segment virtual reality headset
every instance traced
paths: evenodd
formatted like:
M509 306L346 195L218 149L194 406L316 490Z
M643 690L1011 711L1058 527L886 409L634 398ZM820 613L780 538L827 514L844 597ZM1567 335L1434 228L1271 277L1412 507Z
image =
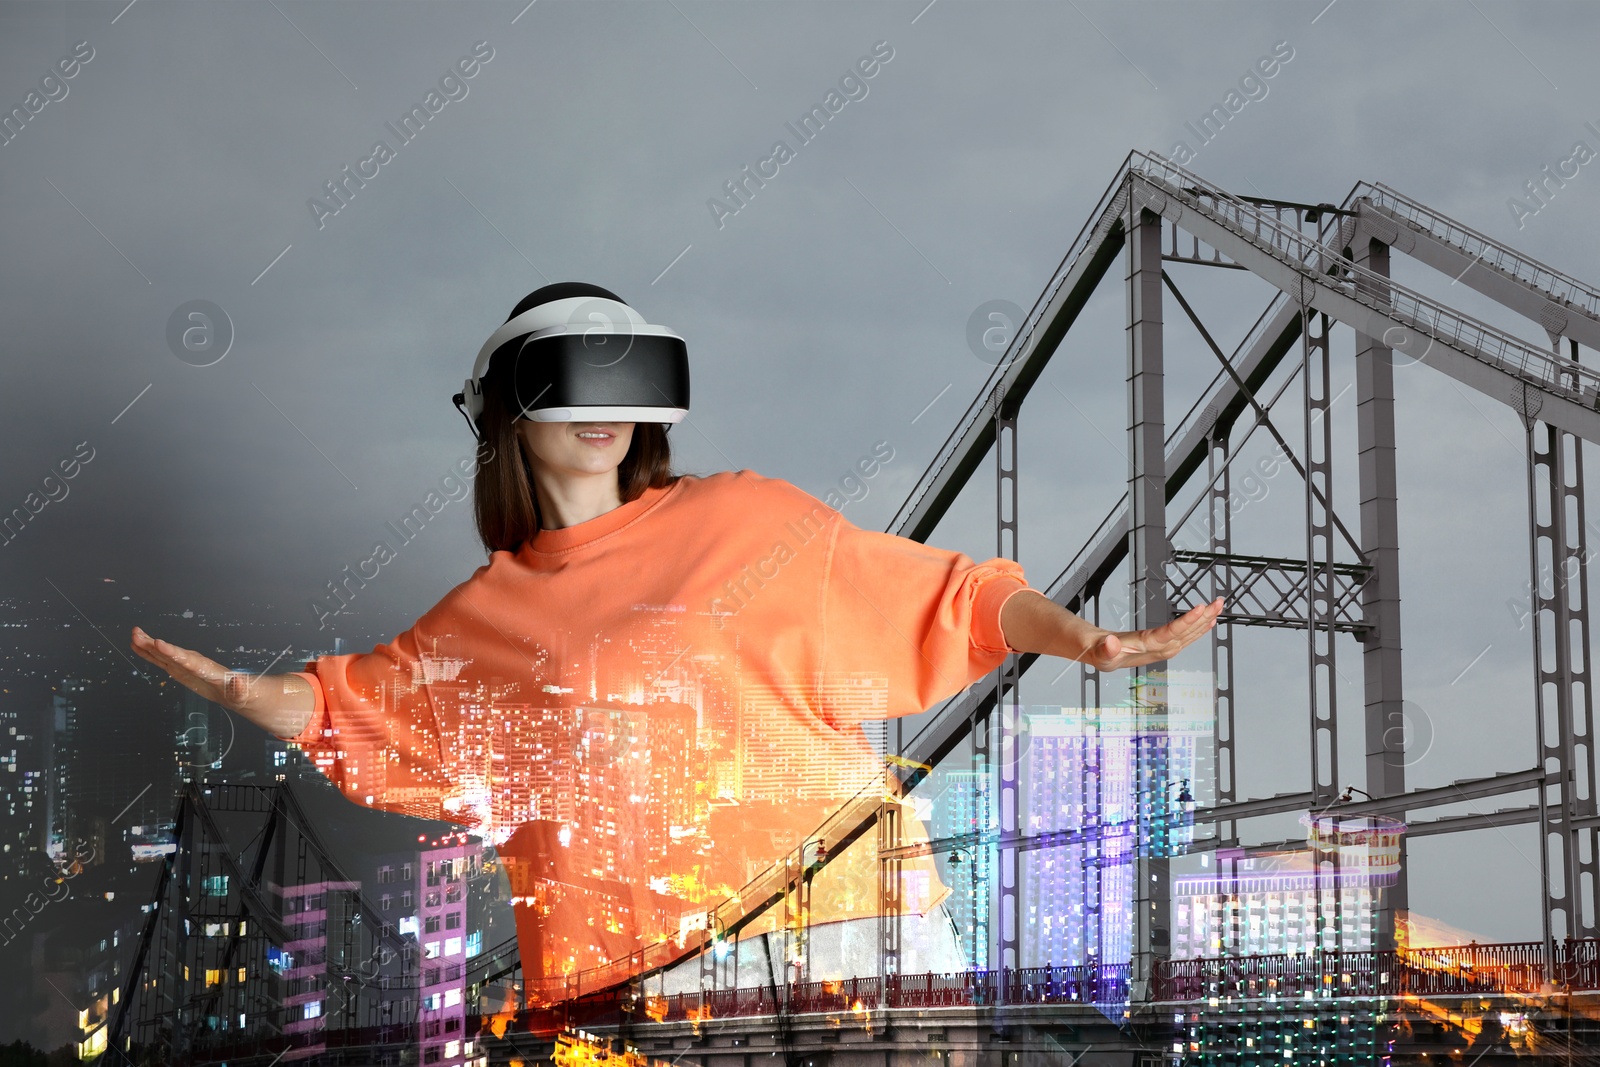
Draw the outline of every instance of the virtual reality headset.
M452 398L478 436L485 407L485 382L493 382L513 418L558 422L648 422L672 424L682 420L689 410L689 369L685 341L668 328L650 324L611 292L594 285L568 282L549 285L529 295L482 346L462 392Z

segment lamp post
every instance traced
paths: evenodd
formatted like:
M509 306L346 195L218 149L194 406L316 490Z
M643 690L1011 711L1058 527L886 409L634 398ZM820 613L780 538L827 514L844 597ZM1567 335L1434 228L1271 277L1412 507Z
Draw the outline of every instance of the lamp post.
M981 947L978 942L979 925L976 921L976 910L980 904L977 897L976 871L972 851L966 848L957 847L949 850L948 864L952 868L960 867L962 861L961 857L965 854L967 866L974 869L968 877L969 887L967 893L968 901L967 918L969 930L962 932L964 936L970 933L969 967L973 970L987 970L987 952L980 954Z

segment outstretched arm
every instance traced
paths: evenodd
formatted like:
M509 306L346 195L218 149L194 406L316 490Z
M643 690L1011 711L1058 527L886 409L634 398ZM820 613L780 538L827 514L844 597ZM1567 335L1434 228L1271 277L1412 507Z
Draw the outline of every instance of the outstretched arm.
M1028 588L1009 596L1002 607L1000 623L1008 646L1020 652L1035 652L1086 662L1102 672L1167 660L1210 629L1223 608L1222 598L1191 608L1167 624L1139 631L1115 632L1104 629L1059 606L1036 589Z
M247 671L233 671L199 653L150 636L139 627L133 627L131 646L138 655L165 670L178 682L208 700L240 714L278 737L294 737L308 726L314 707L315 697L305 679L292 674L274 675L255 675Z

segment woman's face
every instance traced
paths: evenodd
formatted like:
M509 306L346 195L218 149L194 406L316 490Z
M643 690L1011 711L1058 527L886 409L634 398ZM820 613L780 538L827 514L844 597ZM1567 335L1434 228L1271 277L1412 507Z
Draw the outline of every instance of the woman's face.
M629 450L634 424L611 422L542 422L519 418L514 424L531 467L536 471L561 476L602 474L617 468Z

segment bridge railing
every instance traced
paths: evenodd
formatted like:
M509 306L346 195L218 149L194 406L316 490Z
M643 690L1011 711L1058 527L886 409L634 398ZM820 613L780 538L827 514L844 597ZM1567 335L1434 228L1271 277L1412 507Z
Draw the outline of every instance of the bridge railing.
M1104 1005L1126 1003L1128 991L1127 965L1074 967L1042 967L1017 970L932 973L791 983L786 989L773 986L681 993L646 998L645 1013L659 1021L690 1021L709 1018L774 1015L783 1009L793 1013L862 1013L885 1008L926 1008L1080 1003Z
M1192 1002L1224 997L1262 998L1273 997L1398 997L1504 993L1536 994L1557 989L1583 991L1600 990L1600 941L1591 939L1557 942L1554 962L1546 964L1542 943L1508 943L1369 951L1327 952L1296 955L1268 955L1160 961L1155 969L1155 1000L1167 1002Z
M1580 310L1591 317L1600 318L1600 294L1590 285L1537 261L1513 248L1468 227L1380 183L1361 183L1357 195L1428 232L1443 242L1473 256L1475 261L1485 263L1524 282L1529 286Z
M1354 300L1478 360L1593 408L1600 395L1600 375L1591 369L1547 351L1344 259L1330 247L1161 157L1136 152L1131 155L1130 169L1144 178L1155 193L1172 197L1302 274L1311 283L1336 289ZM1381 302L1374 294L1386 294Z
M1600 939L1558 942L1553 963L1546 965L1542 943L1510 943L1367 951L1245 956L1159 961L1155 967L1153 999L1157 1003L1210 1005L1219 1000L1320 1000L1491 995L1538 995L1561 991L1600 991ZM515 1029L551 1033L589 1017L598 1025L613 1025L625 1014L661 1022L699 1022L713 1019L823 1013L864 1018L883 1008L933 1009L1085 1004L1105 1012L1120 1011L1129 1004L1129 967L1125 965L1073 966L869 977L643 996L618 988L590 993L553 1007L530 1005L516 1016ZM477 1032L484 1018L475 1015L467 1032Z

